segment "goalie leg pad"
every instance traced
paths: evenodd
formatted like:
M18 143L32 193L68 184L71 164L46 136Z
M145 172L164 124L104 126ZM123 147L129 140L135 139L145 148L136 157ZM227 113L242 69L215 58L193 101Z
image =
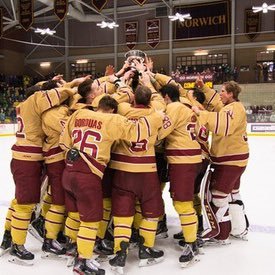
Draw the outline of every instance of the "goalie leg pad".
M238 201L232 202L229 205L229 212L231 216L232 229L231 230L231 235L238 238L243 238L248 232L249 223L246 215L244 209L244 205L242 201L240 200L236 200Z

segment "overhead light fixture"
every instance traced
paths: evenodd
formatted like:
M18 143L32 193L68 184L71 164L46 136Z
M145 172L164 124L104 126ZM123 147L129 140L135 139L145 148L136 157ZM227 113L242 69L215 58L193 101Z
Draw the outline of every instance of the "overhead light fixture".
M194 55L197 56L203 56L208 55L208 51L204 50L198 50L194 52Z
M275 51L275 46L269 46L268 48L267 46L267 51Z
M172 21L180 20L178 21L183 22L187 19L192 19L191 15L189 14L191 13L185 14L176 13L176 14L172 16L168 16L168 18Z
M42 35L52 35L56 33L56 32L55 30L51 30L48 28L45 29L37 28L35 29L35 33L38 33Z
M51 63L49 62L41 62L40 65L40 67L50 67Z
M84 64L88 63L88 60L86 59L79 59L81 60L76 60L76 63L79 64Z
M268 5L268 4L264 2L262 5L263 6L256 6L254 7L253 5L252 9L254 13L256 13L262 11L263 13L267 13L269 9L270 10L273 10L271 11L275 10L275 4L271 5Z
M97 26L101 26L99 27L104 28L109 27L107 28L112 29L116 27L120 27L119 26L116 22L110 22L102 21L101 23L97 23Z

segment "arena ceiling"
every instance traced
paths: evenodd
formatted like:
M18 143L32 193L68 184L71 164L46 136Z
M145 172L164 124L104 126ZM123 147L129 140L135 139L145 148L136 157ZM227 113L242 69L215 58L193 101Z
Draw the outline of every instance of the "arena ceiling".
M104 19L111 20L114 18L114 12L116 9L116 15L118 19L135 17L151 9L155 9L157 7L172 7L178 5L185 5L198 3L213 2L218 0L148 0L141 6L137 3L143 1L133 0L108 0L101 12L98 12L92 4L92 0L69 0L68 13L68 18L83 22L99 22ZM4 16L3 19L3 29L4 33L8 30L15 27L20 28L18 20L18 4L19 0L1 0L0 5L3 9ZM57 19L53 12L53 0L34 0L34 19L35 23L43 22L56 21ZM116 8L113 7L116 3Z

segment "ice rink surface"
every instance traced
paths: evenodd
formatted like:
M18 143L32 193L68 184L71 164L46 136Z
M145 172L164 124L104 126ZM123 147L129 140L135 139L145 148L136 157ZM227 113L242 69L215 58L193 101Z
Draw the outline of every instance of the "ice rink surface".
M173 234L178 232L180 228L177 215L172 206L170 198L166 187L164 193L164 197L166 204L166 212L168 217L169 239L156 240L156 247L164 250L165 254L165 260L157 265L139 268L138 261L137 250L130 250L125 269L125 274L134 275L142 274L173 275L177 275L181 274L188 275L275 275L275 205L274 201L275 193L275 137L249 137L250 151L250 157L249 164L242 178L241 189L241 194L246 207L246 211L251 225L247 241L231 240L231 245L220 247L208 247L204 249L205 254L200 256L200 262L186 269L181 269L178 262L181 250L174 245L173 238ZM26 244L27 249L34 253L36 257L34 266L30 267L19 266L8 262L9 255L7 254L0 258L0 275L57 275L72 274L72 270L67 268L64 261L50 260L41 259L41 243L29 235ZM9 167L11 158L11 153L10 149L15 139L14 137L0 137L0 165L1 169L0 186L0 238L2 241L6 211L10 201L14 196L14 185ZM106 274L113 274L106 261L100 266L106 270Z

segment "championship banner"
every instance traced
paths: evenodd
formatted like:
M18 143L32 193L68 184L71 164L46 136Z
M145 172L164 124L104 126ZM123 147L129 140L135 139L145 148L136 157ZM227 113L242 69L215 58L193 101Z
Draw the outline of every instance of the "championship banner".
M20 24L25 30L26 31L30 28L33 23L33 0L19 0L19 22Z
M191 89L195 87L195 82L198 76L197 74L183 74L178 76L176 75L172 76L172 77L175 81L179 83L186 89ZM213 74L201 74L202 79L206 86L213 88Z
M175 7L174 13L188 14L189 12L192 18L193 19L186 19L184 22L176 21L174 27L174 38L177 39L214 36L226 35L230 34L230 6L228 1L220 1L222 2L203 3L194 5L190 5Z
M260 12L256 13L254 13L252 9L246 9L245 12L245 31L246 35L251 39L249 40L254 40L261 28L261 14Z
M151 20L147 20L146 23L146 40L148 45L153 48L157 48L156 47L160 42L160 19L155 19Z
M68 5L68 0L54 0L54 12L58 18L59 18L61 22L62 21L67 13Z
M148 0L132 0L141 6L143 6L143 4Z
M0 9L0 39L2 37L3 33L3 11L1 7Z
M108 0L92 0L92 4L96 9L97 11L101 12L101 11L105 6L106 5Z
M137 43L138 29L138 22L136 21L132 22L126 22L125 25L125 32L126 44L129 49L133 49Z

